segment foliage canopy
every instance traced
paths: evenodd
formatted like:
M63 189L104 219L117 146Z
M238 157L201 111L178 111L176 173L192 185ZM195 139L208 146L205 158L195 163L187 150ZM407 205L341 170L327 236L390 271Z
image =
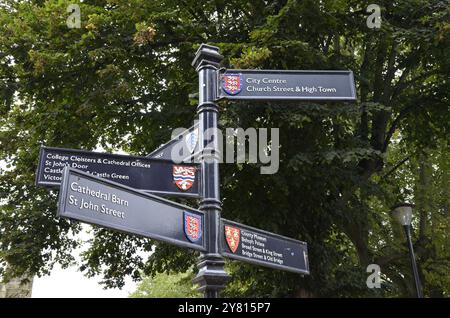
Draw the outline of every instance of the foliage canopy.
M234 278L225 292L227 296L414 296L408 257L401 231L388 214L392 204L405 200L415 203L414 240L426 296L450 296L450 274L448 136L449 118L450 30L448 1L416 0L376 1L383 8L381 29L369 29L366 24L368 2L352 0L199 1L189 0L86 0L81 3L81 28L68 29L66 23L69 0L0 0L0 158L8 164L0 170L0 273L4 277L47 274L56 262L66 266L73 262L72 249L83 243L74 239L81 228L79 224L55 217L57 193L33 186L39 145L87 149L123 150L133 155L145 155L169 139L173 128L191 126L195 115L197 76L190 63L200 42L220 46L224 67L280 69L352 69L356 75L358 100L357 104L271 103L221 102L221 127L278 127L280 131L280 171L273 175L260 175L258 164L221 165L221 183L224 217L309 242L311 275L307 277L235 263L227 265ZM94 227L92 239L80 265L87 275L103 274L105 286L122 286L126 274L136 278L163 272L184 272L196 263L195 253L152 241ZM380 290L367 289L365 267L372 263L380 264L384 282ZM154 253L145 259L139 251L151 251L155 245Z

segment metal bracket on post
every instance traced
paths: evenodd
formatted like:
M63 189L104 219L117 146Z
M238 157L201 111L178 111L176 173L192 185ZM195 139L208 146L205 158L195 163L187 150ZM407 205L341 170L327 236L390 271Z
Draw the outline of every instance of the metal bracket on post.
M219 64L223 57L219 52L219 47L201 44L197 52L194 60L192 64L196 69L199 75L199 103L197 109L199 120L199 159L202 170L201 183L201 200L199 209L205 212L206 233L205 237L207 252L201 256L197 265L199 271L193 282L199 285L199 291L203 292L206 298L218 298L220 291L224 289L226 284L230 277L224 270L224 260L220 252L219 241L220 243L220 231L221 207L220 194L218 146L216 131L217 127L219 110L218 106L215 102L217 97L218 76L217 75ZM212 138L206 137L212 133Z

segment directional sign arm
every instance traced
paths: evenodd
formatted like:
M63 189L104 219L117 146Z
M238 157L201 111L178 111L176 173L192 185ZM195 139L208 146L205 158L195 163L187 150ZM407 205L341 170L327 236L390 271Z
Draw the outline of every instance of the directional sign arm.
M289 271L302 274L309 274L309 270L307 244L304 242L262 230L225 219L221 219L221 235L220 246L222 255L229 257L229 258L267 267Z
M300 100L323 101L356 101L356 93L353 74L352 71L312 71L264 70L246 70L230 69L223 72L220 76L220 81L218 87L218 98L245 100Z
M205 218L203 212L141 191L67 167L64 170L58 204L58 216L98 225L127 233L134 234L201 251L205 251Z
M48 147L41 147L40 151L39 160L36 176L36 183L38 186L51 187L59 187L62 177L62 171L66 166L90 173L96 176L111 180L140 190L162 195L171 195L193 197L199 197L200 166L195 164L186 163L180 164L175 164L170 160L156 159L143 157L120 155L79 150Z
M188 129L172 138L170 141L162 145L158 148L150 153L145 157L159 159L172 160L172 152L175 148L175 151L182 149L184 157L189 158L198 148L198 122ZM182 162L191 162L183 158ZM192 138L188 138L192 135Z

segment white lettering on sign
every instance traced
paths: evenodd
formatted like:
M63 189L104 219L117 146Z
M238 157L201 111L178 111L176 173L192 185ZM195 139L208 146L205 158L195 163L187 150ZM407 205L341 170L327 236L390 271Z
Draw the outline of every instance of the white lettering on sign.
M44 169L45 174L46 173L55 173L59 174L63 172L63 169L62 168L54 169L46 167Z
M48 159L57 160L66 161L70 158L66 156L61 156L57 154L48 153L46 157Z
M287 82L287 80L286 79L282 79L274 78L276 79L263 78L262 81L263 83L268 84L286 84Z
M94 163L96 162L95 159L91 158L81 157L83 156L72 155L70 158L71 161L81 162L90 163Z
M78 182L72 182L70 185L70 189L75 192L85 194L98 199L102 200L107 202L104 204L99 204L90 200L90 199L82 197L80 198L73 195L69 195L68 204L75 206L81 210L87 210L100 213L111 216L124 219L125 217L125 212L119 210L119 209L110 207L106 204L112 204L129 207L129 202L121 198L116 194L107 192L103 192L100 190L95 190L83 185L79 185Z
M266 248L267 237L257 233L251 232L245 229L241 229L241 254L249 258L273 263L281 265L284 265L283 254L271 249Z
M120 182L132 180L132 174L133 170L130 170L131 174L126 173L129 170L118 172L98 172L97 169L105 169L101 166L129 167L136 168L151 169L153 164L144 162L139 159L130 159L98 158L83 154L72 154L50 153L45 153L43 168L40 173L39 179L47 182L56 183L61 181L64 167L69 167L81 170L99 177L114 180Z
M275 92L294 92L294 88L292 87L280 87L274 86L273 89Z
M250 92L270 92L272 91L271 87L267 86L262 87L248 86L247 86L246 90Z
M119 205L124 206L129 206L129 202L120 198L116 195L115 194L102 192L101 190L94 190L90 188L87 186L82 186L80 185L76 182L72 182L70 186L70 189L75 192L86 194L90 196Z
M248 79L245 81L254 85L249 85L245 88L247 92L269 92L292 93L305 93L309 94L322 93L337 93L337 89L334 87L310 86L295 86L289 87L279 86L275 85L271 86L266 85L268 83L286 83L286 80L272 79L263 79L262 81L258 79ZM258 86L261 82L265 86Z
M258 85L262 83L265 84L286 84L288 80L284 79L274 78L263 78L261 79L253 78L250 77L246 79L246 83L251 84L258 84Z

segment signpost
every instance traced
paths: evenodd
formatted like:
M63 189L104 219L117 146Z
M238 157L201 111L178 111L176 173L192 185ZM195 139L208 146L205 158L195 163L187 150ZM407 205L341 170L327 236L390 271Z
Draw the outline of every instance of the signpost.
M202 173L201 186L201 200L199 209L205 213L207 229L206 248L206 253L201 256L197 265L199 271L193 282L199 285L199 291L203 291L206 298L218 298L221 290L225 288L225 284L230 278L224 269L224 260L220 252L219 244L220 240L220 219L221 211L219 171L219 150L217 136L208 140L205 136L205 132L215 131L218 126L218 120L219 108L216 102L217 82L219 62L224 58L218 51L217 47L202 44L196 53L195 59L192 63L199 75L199 100L197 111L199 122L199 136L202 136L199 143L199 160Z
M59 216L97 225L158 240L201 251L205 251L204 232L204 213L198 210L193 209L138 190L67 167L65 166L59 195L58 212Z
M220 74L220 81L218 89L218 98L245 100L296 100L337 101L355 101L356 97L353 73L350 71L313 71L259 70L240 70L230 69Z
M186 130L173 138L168 142L152 152L145 157L149 158L169 160L173 160L172 156L172 152L176 152L176 155L181 158L186 157L182 161L191 158L194 154L198 152L198 141L199 137L198 130L198 123Z
M199 145L199 156L202 173L202 189L200 209L205 212L208 236L206 243L207 252L200 258L198 265L199 272L193 281L200 285L199 291L204 291L205 297L217 297L229 278L223 268L223 260L222 255L241 260L270 267L279 268L305 274L309 273L306 243L297 241L221 219L221 207L219 181L217 138L212 138L212 142L203 139ZM199 74L199 103L197 109L199 116L199 136L205 136L204 132L217 129L219 108L216 102L223 98L241 100L272 100L355 101L356 97L352 71L311 71L231 70L219 71L219 64L223 57L219 52L218 47L202 44L197 51L193 64ZM257 241L239 242L241 233L262 239ZM250 250L258 248L255 244L261 244L267 252L253 251L251 255ZM210 155L205 157L204 152ZM232 235L235 240L232 244Z
M175 164L167 160L154 159L142 157L110 154L68 149L45 147L41 147L39 158L39 163L36 178L36 184L39 186L50 187L58 187L61 182L63 169L67 166L105 178L133 188L157 194L198 197L199 195L199 183L200 175L199 166L194 164Z
M224 219L221 222L221 254L230 258L254 264L293 272L303 274L309 274L309 269L307 248L307 244L303 242L279 235L251 227Z
M193 63L199 75L199 103L197 109L198 123L145 157L106 154L69 149L41 147L36 180L37 185L48 187L60 187L58 216L65 217L159 240L194 249L203 252L197 265L199 272L193 281L199 285L206 297L217 297L230 277L224 270L224 256L249 263L309 275L308 251L306 243L221 218L221 209L219 170L219 150L217 136L205 136L205 132L216 131L218 124L219 107L216 102L221 98L241 100L275 100L352 101L356 99L353 75L352 71L283 71L261 70L233 70L219 71L219 63L223 58L217 47L202 44L197 52ZM200 197L199 211L144 192L170 195ZM173 153L177 154L178 149L188 149L186 160L194 156L201 164L173 163Z

